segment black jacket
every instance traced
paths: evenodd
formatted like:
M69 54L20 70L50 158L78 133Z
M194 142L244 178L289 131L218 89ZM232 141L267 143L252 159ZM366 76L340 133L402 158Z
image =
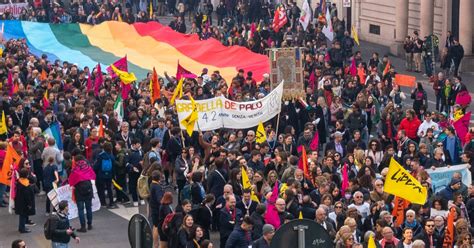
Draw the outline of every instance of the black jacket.
M53 233L51 238L52 242L56 242L66 244L70 242L71 237L75 238L76 236L74 232L70 235L67 234L67 230L71 227L67 216L60 213L58 213L57 216L58 218L56 223L56 227Z
M235 225L239 225L240 222L242 218L242 212L237 208L234 209L235 213L235 218L236 219L232 220L232 216L228 210L224 207L220 210L219 219L219 224L221 240L229 237L231 233L234 229Z
M35 215L35 198L33 185L26 186L18 182L16 186L15 209L15 213L18 215L28 216Z
M423 230L420 234L414 237L413 240L422 240L425 244L428 248L429 247L430 241L430 239L426 232ZM439 237L436 235L434 233L432 238L433 240L433 245L437 248L441 248L443 243L443 237Z
M270 247L266 240L265 241L264 237L260 237L259 239L254 241L252 245L252 248L268 248Z
M250 237L251 235L249 234L239 226L232 231L232 232L228 238L225 247L228 248L247 248L252 245L252 241Z
M222 169L217 169L219 170L216 170L211 173L210 174L208 178L208 189L210 193L215 195L216 199L218 198L218 197L223 195L223 189L228 180L226 171Z

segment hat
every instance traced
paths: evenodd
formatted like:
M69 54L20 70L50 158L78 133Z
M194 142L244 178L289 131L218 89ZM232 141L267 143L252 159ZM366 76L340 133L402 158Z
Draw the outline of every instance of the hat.
M450 186L454 185L458 183L461 183L461 180L456 178L452 178L454 179L451 179Z
M270 224L265 224L262 229L262 232L264 235L267 234L271 232L275 232L275 228Z
M336 131L334 134L334 136L343 136L343 133L339 132L341 131Z

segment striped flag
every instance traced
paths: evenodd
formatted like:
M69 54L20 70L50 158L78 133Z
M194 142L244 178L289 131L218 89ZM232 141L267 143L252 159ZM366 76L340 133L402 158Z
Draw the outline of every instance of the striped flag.
M283 6L282 5L278 5L275 10L275 13L272 26L274 31L277 32L283 27L287 24L288 20L287 15L286 17L286 12Z
M49 128L46 129L43 133L44 136L46 140L50 138L53 138L56 142L54 147L55 147L60 150L63 150L63 146L61 134L60 127L58 122L55 122L51 124Z
M116 117L118 121L122 122L123 120L124 114L123 103L121 95L118 95L117 99L114 105L114 114L116 114Z

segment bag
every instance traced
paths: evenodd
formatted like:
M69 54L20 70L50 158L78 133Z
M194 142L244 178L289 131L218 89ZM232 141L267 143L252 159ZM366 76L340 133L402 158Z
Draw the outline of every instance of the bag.
M87 181L82 181L78 183L75 187L75 191L78 192L76 193L82 196L91 196L93 192L93 189L92 184L90 180L85 180Z
M175 212L174 212L167 214L164 220L162 225L162 229L163 233L165 233L169 238L169 234L171 234L172 221L173 221L175 216Z
M150 188L148 182L149 177L145 175L141 174L137 181L137 191L139 195L142 199L146 199L150 197Z
M150 165L150 153L155 153L156 156L158 157L158 156L155 151L151 150L149 152L145 153L143 160L142 169L144 175L147 172Z
M108 178L112 178L112 159L109 157L105 158L101 158L101 172L103 177Z
M180 195L181 201L186 200L188 200L192 202L192 185L194 184L186 184L183 188L180 193L181 193Z
M58 222L59 220L59 218L54 212L46 221L44 225L44 235L47 240L51 240L54 232L57 227Z

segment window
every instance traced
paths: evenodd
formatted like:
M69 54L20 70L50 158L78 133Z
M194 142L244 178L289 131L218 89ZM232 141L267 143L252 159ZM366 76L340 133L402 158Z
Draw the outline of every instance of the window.
M370 24L369 27L369 33L373 34L380 35L380 27L381 26L377 25Z

